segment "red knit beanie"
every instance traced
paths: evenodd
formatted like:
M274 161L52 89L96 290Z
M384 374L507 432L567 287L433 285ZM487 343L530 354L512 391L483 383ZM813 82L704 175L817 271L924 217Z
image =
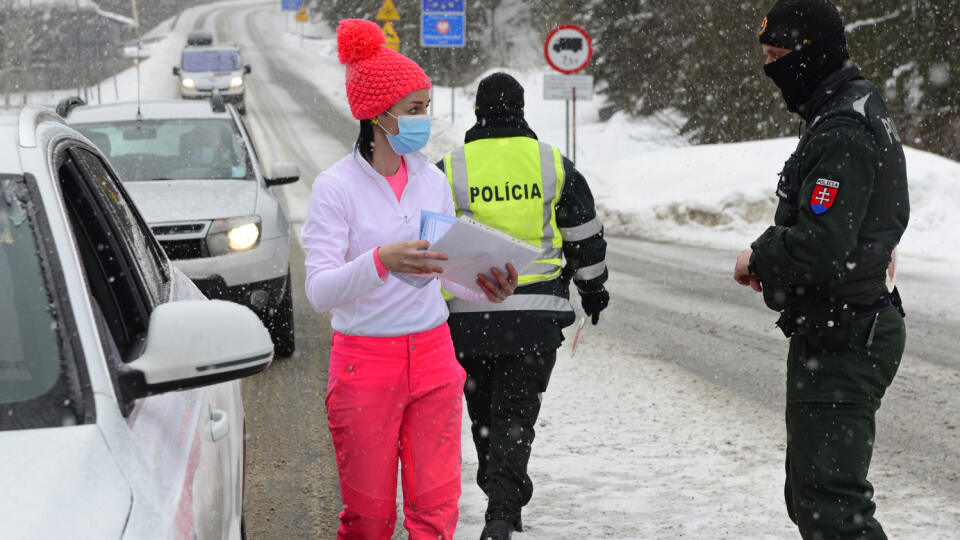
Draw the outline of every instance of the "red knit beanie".
M378 25L369 21L358 19L345 19L340 21L337 32L339 62L346 65L346 88L348 101L353 115L358 120L370 119L385 111L411 92L431 87L430 79L418 64L397 52L385 46L385 39Z

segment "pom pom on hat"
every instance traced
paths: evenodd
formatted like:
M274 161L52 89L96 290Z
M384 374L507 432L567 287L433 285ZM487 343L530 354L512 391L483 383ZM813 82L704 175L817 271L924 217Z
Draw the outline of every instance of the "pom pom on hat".
M353 116L359 120L369 119L381 114L413 91L430 88L431 82L421 67L412 60L385 46L385 39L378 25L370 21L355 19L345 19L340 21L337 32L338 55L340 62L346 65L346 88L348 100Z
M385 42L385 38L381 30L376 24L369 21L357 19L345 19L340 21L337 31L338 58L341 64L346 64L374 56Z

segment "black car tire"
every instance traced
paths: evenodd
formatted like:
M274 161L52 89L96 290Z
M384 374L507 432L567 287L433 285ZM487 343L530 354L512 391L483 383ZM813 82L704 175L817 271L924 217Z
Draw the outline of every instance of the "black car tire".
M283 358L290 357L295 350L295 340L294 313L291 287L292 283L290 273L288 269L284 294L275 312L269 317L267 326L274 344L275 356Z
M247 109L246 111L245 100L240 100L237 105L237 109L238 113L242 115L246 115Z

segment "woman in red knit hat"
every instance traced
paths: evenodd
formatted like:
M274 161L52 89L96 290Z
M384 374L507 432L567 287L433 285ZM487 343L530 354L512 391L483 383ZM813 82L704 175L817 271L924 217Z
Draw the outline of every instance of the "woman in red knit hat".
M316 312L332 311L333 339L325 404L336 453L343 505L337 539L387 540L392 536L396 518L396 483L398 459L401 465L405 526L411 539L452 539L458 517L462 392L465 375L456 358L446 321L448 312L440 289L473 301L500 302L512 293L517 283L517 271L510 265L505 271L491 270L497 282L478 276L483 295L441 279L417 288L390 273L441 273L434 261L447 259L444 254L428 251L429 242L418 240L421 209L454 215L454 207L446 178L421 151L429 136L429 78L416 63L386 47L380 28L372 22L352 19L341 21L337 31L339 60L346 65L346 91L352 113L361 123L355 150L316 178L302 235L306 256L306 293Z

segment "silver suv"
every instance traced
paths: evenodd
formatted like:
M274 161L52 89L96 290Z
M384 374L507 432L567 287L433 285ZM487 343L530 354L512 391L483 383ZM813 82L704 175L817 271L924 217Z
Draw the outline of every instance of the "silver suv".
M240 114L245 114L245 76L251 72L251 65L244 65L239 48L235 45L214 45L210 44L194 45L190 43L208 43L204 40L191 40L182 52L180 65L173 67L173 74L180 79L179 89L181 97L185 99L209 99L216 90L227 102L235 104Z
M107 156L168 256L208 297L233 301L251 307L262 319L275 342L277 356L290 356L294 350L293 310L289 264L289 226L285 214L271 187L296 181L301 176L297 164L276 163L269 178L263 170L244 124L236 109L216 98L211 101L182 101L132 102L93 106L60 107L60 111L74 128L85 135Z

